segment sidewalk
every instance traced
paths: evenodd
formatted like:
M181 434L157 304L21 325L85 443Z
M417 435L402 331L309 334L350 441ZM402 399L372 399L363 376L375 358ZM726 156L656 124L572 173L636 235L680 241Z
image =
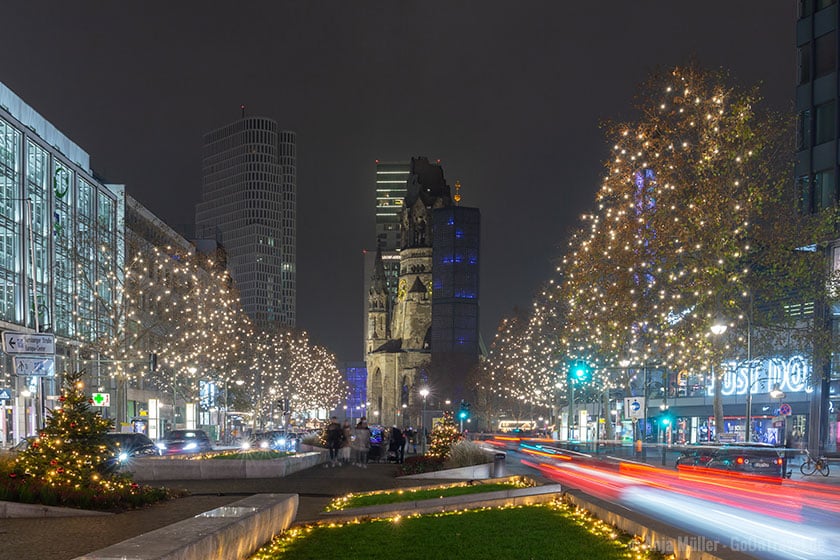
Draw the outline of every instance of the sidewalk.
M0 519L0 557L18 560L67 560L230 503L255 493L296 493L300 495L300 503L296 522L316 520L332 498L354 491L367 491L412 486L418 481L396 479L397 464L374 463L365 469L352 466L325 468L321 465L294 473L284 478L260 479L171 481L154 483L158 486L188 489L193 495L144 509L95 518L78 518Z

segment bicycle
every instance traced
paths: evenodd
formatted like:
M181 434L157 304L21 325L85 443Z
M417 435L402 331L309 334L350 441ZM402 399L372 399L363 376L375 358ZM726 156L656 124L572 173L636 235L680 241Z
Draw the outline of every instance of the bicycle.
M806 448L804 451L806 458L800 466L801 473L806 476L812 475L818 472L825 477L829 476L830 471L828 459L823 456L816 458L812 457L808 450Z

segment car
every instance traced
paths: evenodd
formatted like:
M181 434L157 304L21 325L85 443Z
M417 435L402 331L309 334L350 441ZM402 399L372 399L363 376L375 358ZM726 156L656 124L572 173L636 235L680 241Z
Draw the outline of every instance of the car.
M242 445L243 448L253 448L257 449L296 452L299 442L297 434L280 430L272 430L264 432L257 432Z
M211 451L213 447L206 432L202 430L193 430L179 429L177 430L172 430L166 434L162 440L158 441L156 445L162 454L197 453Z
M104 466L106 470L116 470L132 458L143 457L157 456L161 454L160 449L145 434L130 432L110 432L103 435L109 450L114 454L110 458L106 460Z
M724 445L716 450L713 457L705 466L712 469L718 469L735 472L776 477L783 477L785 468L784 449L775 447L768 444L744 444L740 445Z
M717 447L713 446L697 446L695 447L685 448L677 459L676 464L677 467L684 466L706 466L714 457Z
M105 438L108 446L116 452L120 461L124 461L132 457L157 456L161 454L160 450L151 439L142 433L126 432L110 432L105 434Z

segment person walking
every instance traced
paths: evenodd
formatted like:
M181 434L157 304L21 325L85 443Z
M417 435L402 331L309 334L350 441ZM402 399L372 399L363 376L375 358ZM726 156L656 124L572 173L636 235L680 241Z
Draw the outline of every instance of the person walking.
M343 436L339 457L341 463L345 464L349 464L351 460L351 453L352 431L349 421L345 420L342 428Z
M370 448L370 430L366 421L366 417L362 417L357 424L353 431L353 436L352 447L355 453L355 465L363 468L367 468L368 460L368 456Z
M341 426L337 421L337 417L333 416L326 429L326 441L329 452L330 462L327 466L335 467L340 466L338 460L338 456L343 437L343 432Z

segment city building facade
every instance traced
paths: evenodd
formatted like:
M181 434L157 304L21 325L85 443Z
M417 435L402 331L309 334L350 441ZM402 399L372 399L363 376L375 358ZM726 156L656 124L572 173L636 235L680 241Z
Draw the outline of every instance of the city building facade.
M58 393L56 372L84 368L79 349L113 326L105 308L116 295L108 289L110 278L121 269L124 256L121 246L122 202L118 194L94 175L88 154L4 85L0 84L0 264L0 331L31 335L42 333L55 341L50 353L33 356L15 355L8 347L0 357L0 392L4 398L0 400L0 446L36 432L46 409L56 406L52 401Z
M840 7L835 0L799 0L796 27L797 71L796 77L795 102L798 118L796 145L795 182L800 212L813 214L838 205L838 151L840 147L840 127L838 123L840 96L838 92L838 61L840 57L840 45L838 35ZM837 451L840 438L837 412L840 408L840 353L834 352L831 363L815 365L820 374L815 377L816 383L810 387L810 417L814 426L819 428L810 431L808 444L811 449ZM834 273L840 272L840 239L814 246L815 250L824 251L827 267ZM840 327L840 308L817 304L813 309L835 334Z

